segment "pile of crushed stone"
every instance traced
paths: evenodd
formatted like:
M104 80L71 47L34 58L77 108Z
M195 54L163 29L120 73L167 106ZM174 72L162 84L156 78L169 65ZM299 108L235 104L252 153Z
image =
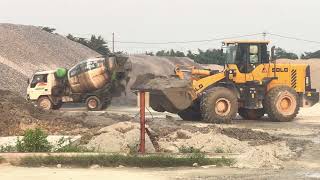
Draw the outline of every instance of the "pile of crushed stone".
M0 85L1 89L5 89L17 92L23 96L26 94L27 80L35 71L55 69L58 67L64 67L69 68L78 62L87 58L99 56L99 54L83 45L72 41L58 34L53 34L43 30L39 27L26 25L8 24L0 24L0 70L1 74Z

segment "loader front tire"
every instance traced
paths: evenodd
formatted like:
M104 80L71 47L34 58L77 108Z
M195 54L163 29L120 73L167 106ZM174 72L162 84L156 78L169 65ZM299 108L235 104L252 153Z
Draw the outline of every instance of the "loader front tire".
M220 124L221 123L231 123L231 120L234 119L237 113L238 107L238 100L236 94L231 90L227 88L223 87L214 87L209 91L205 94L202 96L200 107L203 120L207 122Z
M286 122L291 121L295 118L298 113L299 109L299 100L298 95L294 89L290 87L284 86L277 86L279 87L275 87L268 92L264 101L264 107L268 115L270 120L280 122Z

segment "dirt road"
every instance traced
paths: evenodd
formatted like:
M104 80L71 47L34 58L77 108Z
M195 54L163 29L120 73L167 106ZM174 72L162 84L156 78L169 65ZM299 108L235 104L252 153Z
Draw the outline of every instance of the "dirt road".
M294 169L274 170L266 169L248 169L226 168L207 167L191 168L165 168L159 169L121 168L111 168L89 169L67 168L26 168L3 165L0 168L0 176L2 180L44 180L42 179L51 180L86 180L94 177L95 180L114 179L118 180L127 179L149 180L151 179L155 180L172 179L252 179L256 180L263 179L315 179L320 178L320 171L312 170L314 171L297 171Z

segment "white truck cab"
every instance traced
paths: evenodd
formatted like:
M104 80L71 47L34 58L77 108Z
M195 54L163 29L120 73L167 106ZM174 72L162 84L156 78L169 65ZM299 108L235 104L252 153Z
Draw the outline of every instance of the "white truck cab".
M36 102L36 104L44 109L53 109L56 105L50 102L53 100L50 100L51 94L51 90L56 84L55 75L54 77L55 70L50 70L52 71L46 71L36 72L31 78L28 83L27 94L27 99L31 101Z

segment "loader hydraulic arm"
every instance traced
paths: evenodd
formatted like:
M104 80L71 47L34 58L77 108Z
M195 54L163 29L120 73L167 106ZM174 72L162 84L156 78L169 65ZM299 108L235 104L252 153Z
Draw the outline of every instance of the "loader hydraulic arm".
M225 72L219 72L219 73L208 76L204 78L202 78L198 80L193 80L192 84L194 91L195 89L196 94L198 94L202 92L210 86L213 85L219 81L225 78Z

